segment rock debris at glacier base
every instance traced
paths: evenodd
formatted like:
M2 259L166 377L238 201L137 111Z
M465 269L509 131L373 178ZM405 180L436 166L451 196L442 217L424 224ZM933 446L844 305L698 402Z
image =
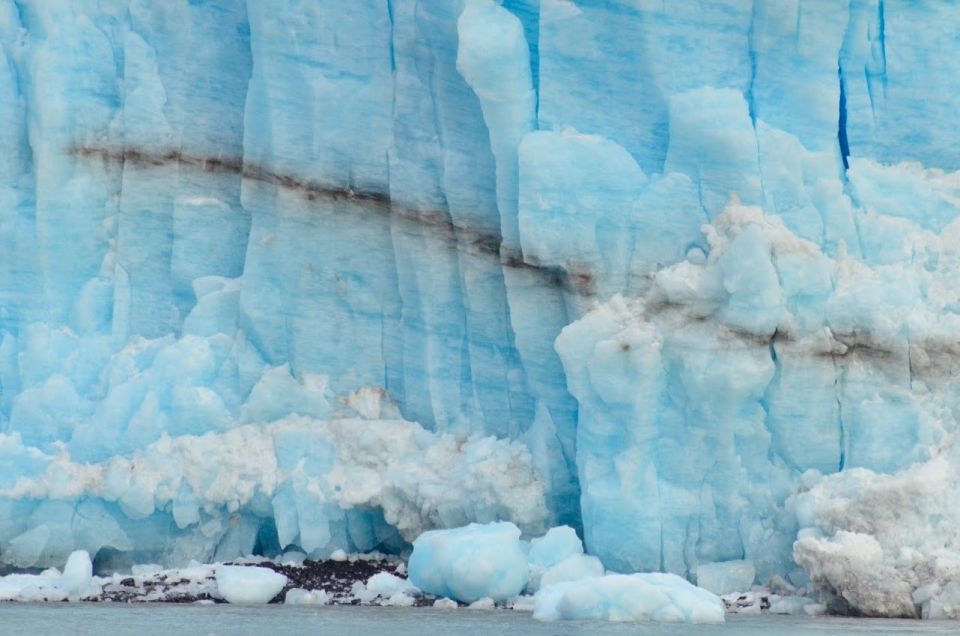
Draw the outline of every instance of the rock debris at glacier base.
M293 547L321 556L336 550L402 549L422 530L506 517L531 530L566 522L582 529L587 549L611 569L668 571L693 579L700 565L749 559L760 583L783 575L802 588L808 578L854 612L953 616L959 595L947 582L960 549L944 537L939 499L903 496L926 478L945 499L954 498L960 292L959 57L951 54L959 19L950 1L644 2L579 0L371 0L358 3L245 0L0 0L0 511L0 562L23 566L59 565L74 548L89 549L98 568L146 560L222 559ZM901 502L902 518L887 519L876 501ZM889 588L869 588L880 571Z

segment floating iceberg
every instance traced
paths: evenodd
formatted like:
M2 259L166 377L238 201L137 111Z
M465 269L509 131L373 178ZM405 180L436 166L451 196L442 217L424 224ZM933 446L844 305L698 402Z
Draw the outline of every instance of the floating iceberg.
M542 588L536 595L533 616L541 620L579 620L596 619L614 621L647 621L701 623L724 623L724 607L720 598L710 592L694 586L676 575L661 573L627 575L617 574L560 583Z
M486 598L501 602L519 595L526 588L529 578L529 566L520 542L521 532L513 523L500 522L485 525L475 524L450 530L436 530L425 532L414 542L409 564L409 580L418 588L426 593L470 603Z

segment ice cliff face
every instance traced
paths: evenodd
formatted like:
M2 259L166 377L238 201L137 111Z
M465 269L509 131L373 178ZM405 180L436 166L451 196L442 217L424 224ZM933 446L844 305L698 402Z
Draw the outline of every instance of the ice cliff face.
M951 54L958 19L948 1L651 2L644 0L364 0L360 2L245 0L0 0L0 560L19 565L54 564L75 547L101 553L100 562L205 558L296 546L321 555L336 549L398 548L421 529L508 517L532 530L554 521L582 526L588 549L615 570L660 569L692 577L699 563L753 559L759 579L797 572L791 547L801 524L828 541L832 527L796 513L797 494L822 476L854 468L890 474L935 456L954 430L960 286L960 195L959 58ZM400 443L396 456L371 459L344 449L353 432L371 449ZM345 494L338 474L364 460L370 471Z

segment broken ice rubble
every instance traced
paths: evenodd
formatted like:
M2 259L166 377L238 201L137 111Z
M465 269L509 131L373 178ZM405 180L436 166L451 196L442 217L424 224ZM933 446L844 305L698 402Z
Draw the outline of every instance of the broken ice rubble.
M625 575L605 572L596 557L584 556L582 545L571 527L554 527L544 536L526 543L520 540L520 530L512 524L503 522L485 525L475 524L455 529L428 531L416 540L410 560L410 579L421 591L470 603L482 599L505 601L525 591L534 592L533 617L543 620L572 620L595 619L618 621L651 621L706 623L723 623L724 607L720 598L708 591L694 586L676 575L658 573Z

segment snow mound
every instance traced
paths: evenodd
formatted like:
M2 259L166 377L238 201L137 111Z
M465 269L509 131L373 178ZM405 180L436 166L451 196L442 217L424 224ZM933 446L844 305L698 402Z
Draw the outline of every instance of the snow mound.
M268 568L241 566L220 566L216 572L216 580L218 589L221 596L231 604L260 604L267 603L279 593L287 583L287 577Z

